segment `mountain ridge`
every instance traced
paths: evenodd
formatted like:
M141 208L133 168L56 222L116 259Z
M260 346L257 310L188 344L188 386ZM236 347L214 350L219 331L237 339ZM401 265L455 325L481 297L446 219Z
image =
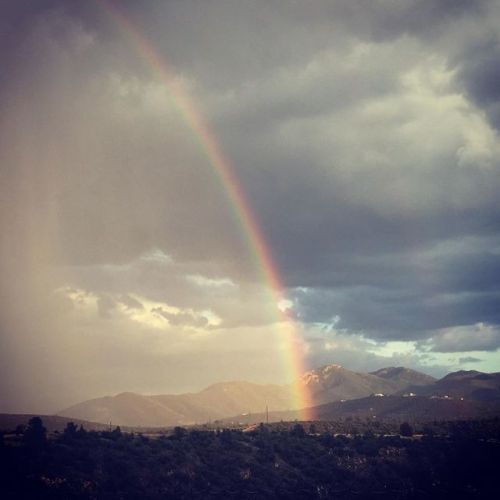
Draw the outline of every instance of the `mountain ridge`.
M401 366L396 367L387 367L369 373L371 374L388 380L397 381L402 384L419 386L420 385L427 385L436 381L437 379L429 375Z
M220 419L233 415L263 412L266 406L270 412L276 411L299 410L294 405L295 385L258 384L245 381L228 381L215 383L199 391L181 394L166 394L146 395L130 392L122 392L116 395L90 399L61 410L57 415L66 417L105 423L113 422L118 425L155 427L153 426L190 425ZM408 384L394 376L381 377L371 373L363 373L352 371L335 364L330 364L305 372L295 384L303 384L310 393L313 406L348 399L362 398L374 393L393 394L405 388ZM429 376L412 370L415 379Z
M59 416L97 422L134 427L160 427L180 425L190 425L225 419L235 415L261 414L267 407L269 412L286 412L293 414L299 409L294 406L296 385L258 384L241 380L215 383L197 392L178 394L167 394L145 395L129 392L84 401L58 412ZM429 399L461 399L486 402L500 400L500 373L485 373L474 371L460 371L451 373L439 380L420 372L403 367L387 367L368 373L354 372L334 363L307 371L296 382L310 393L312 407L316 408L322 405L345 401L361 400L370 396L417 396ZM438 408L442 403L426 403L420 405ZM401 401L404 408L415 403Z
M309 420L332 421L340 419L353 420L353 426L357 419L373 421L395 420L400 421L404 420L428 422L435 420L463 420L483 418L492 418L500 416L500 400L494 400L490 401L436 398L421 396L408 397L399 395L391 395L383 397L371 396L357 399L327 403L309 409ZM300 419L300 413L296 411L280 411L267 414L261 413L249 415L238 415L221 420L221 424L242 425L251 425L266 421L270 423L284 421L296 421Z
M491 400L500 400L500 372L485 373L474 370L467 371L462 370L450 373L438 380L430 384L423 386L410 386L405 390L420 396L461 398L486 401Z

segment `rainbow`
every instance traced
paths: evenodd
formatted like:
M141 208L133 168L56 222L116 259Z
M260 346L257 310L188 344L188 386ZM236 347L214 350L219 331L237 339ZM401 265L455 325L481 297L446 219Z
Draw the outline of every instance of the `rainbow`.
M221 183L228 199L238 218L244 237L256 263L258 272L271 291L270 299L275 305L278 323L287 346L284 362L287 370L289 379L293 380L293 408L302 409L301 419L308 420L310 415L307 409L312 406L310 395L305 384L301 383L300 378L305 371L304 357L301 351L299 337L294 321L286 311L279 308L278 304L284 297L282 281L264 237L239 182L234 173L229 161L224 155L216 138L209 128L203 116L193 99L178 80L173 75L164 57L158 52L125 12L110 0L95 0L105 10L127 36L140 56L146 60L170 94L179 112L199 142L200 147Z

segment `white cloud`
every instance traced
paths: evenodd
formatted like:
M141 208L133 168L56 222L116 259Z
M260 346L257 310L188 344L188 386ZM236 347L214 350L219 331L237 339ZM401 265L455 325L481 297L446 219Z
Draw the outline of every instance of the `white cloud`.
M212 278L208 277L198 274L188 275L186 277L187 281L196 285L200 287L215 288L233 288L238 286L229 278Z
M425 343L432 351L441 352L445 352L496 351L500 346L500 328L496 325L489 325L481 322L473 325L451 327L440 330Z

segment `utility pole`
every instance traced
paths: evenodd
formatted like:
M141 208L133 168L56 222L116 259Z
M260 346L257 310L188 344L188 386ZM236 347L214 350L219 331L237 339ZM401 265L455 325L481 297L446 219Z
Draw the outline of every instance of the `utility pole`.
M269 424L269 418L268 405L266 405L266 424Z

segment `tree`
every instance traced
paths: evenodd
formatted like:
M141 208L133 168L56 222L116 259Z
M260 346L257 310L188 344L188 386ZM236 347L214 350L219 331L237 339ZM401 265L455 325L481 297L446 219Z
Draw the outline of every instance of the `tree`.
M177 425L174 429L174 431L173 436L177 439L181 439L187 436L188 433L186 429L182 427L178 426Z
M39 448L43 446L46 442L46 429L43 425L42 419L39 417L34 417L29 420L28 425L24 433L24 440L27 446L34 448Z
M413 435L413 429L409 423L407 422L403 422L400 426L400 434L401 436L410 437Z
M117 439L121 437L122 435L121 429L120 426L117 426L111 433L112 438Z
M434 437L434 431L432 427L428 425L426 426L424 426L423 431L424 436L428 438L430 438Z
M233 444L233 434L230 429L223 429L219 436L220 441L223 445L230 446Z
M77 426L73 423L75 422L68 422L64 430L64 434L63 434L65 438L73 438L76 436L77 432Z
M297 424L294 425L290 432L290 434L291 436L301 438L305 436L306 434L304 429L302 425L297 423Z

